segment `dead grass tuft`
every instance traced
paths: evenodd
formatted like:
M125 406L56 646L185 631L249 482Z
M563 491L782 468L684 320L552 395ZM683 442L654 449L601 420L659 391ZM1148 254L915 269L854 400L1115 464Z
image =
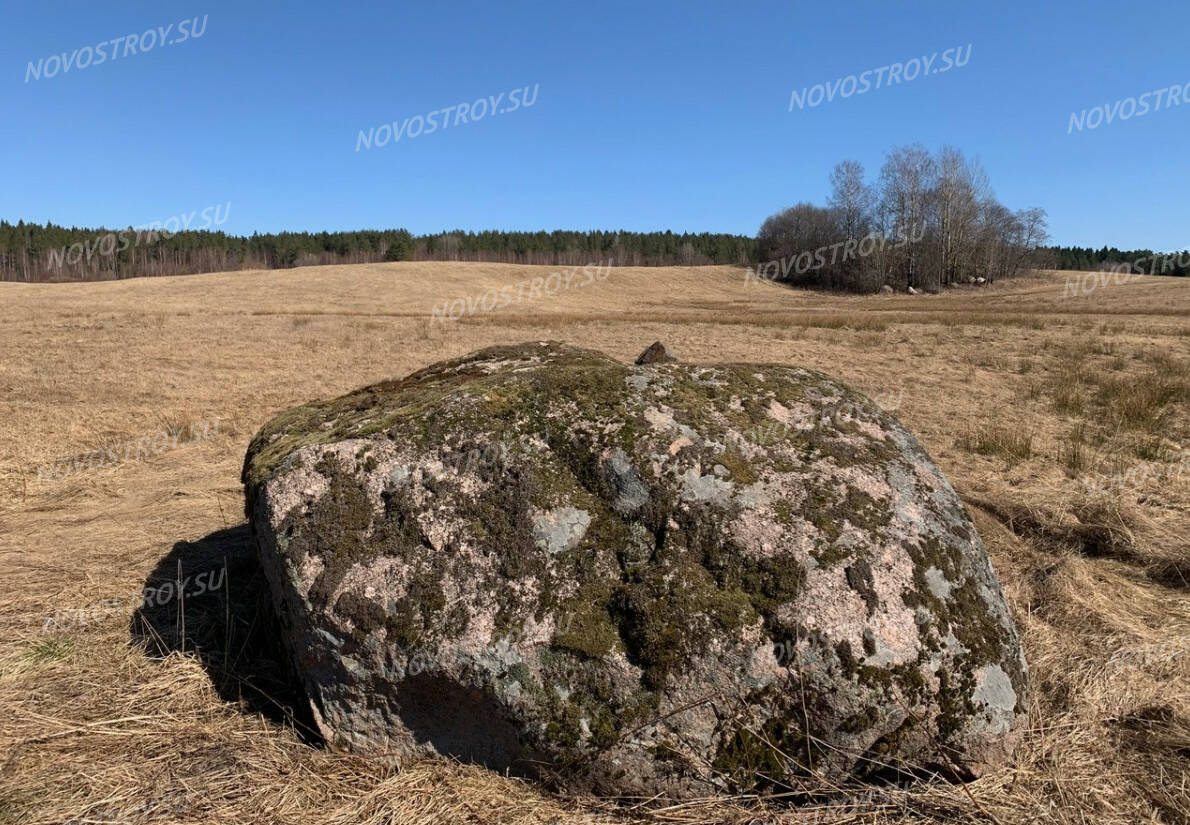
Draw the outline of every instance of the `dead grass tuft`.
M1083 413L1085 408L1085 379L1082 370L1075 368L1063 372L1053 384L1052 391L1053 408L1057 412L1064 415L1079 415Z
M1032 434L1015 427L996 425L986 425L980 428L966 431L956 441L957 446L970 452L982 455L1003 457L1011 462L1021 461L1032 456Z
M1164 430L1169 423L1172 413L1171 405L1184 402L1190 397L1190 385L1185 372L1179 373L1153 371L1145 373L1119 376L1104 376L1099 382L1099 399L1110 415L1112 423L1118 428L1138 430L1151 433Z
M1093 452L1087 442L1088 436L1086 422L1079 421L1071 429L1068 435L1059 445L1059 461L1065 469L1071 478L1076 478L1089 470L1094 462Z

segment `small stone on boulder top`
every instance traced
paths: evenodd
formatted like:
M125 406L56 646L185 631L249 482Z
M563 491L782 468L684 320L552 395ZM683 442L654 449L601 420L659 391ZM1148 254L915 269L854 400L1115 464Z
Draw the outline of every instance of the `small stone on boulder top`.
M665 346L660 341L656 341L643 351L635 360L635 364L639 366L656 363L671 362L676 362L678 359L669 354Z

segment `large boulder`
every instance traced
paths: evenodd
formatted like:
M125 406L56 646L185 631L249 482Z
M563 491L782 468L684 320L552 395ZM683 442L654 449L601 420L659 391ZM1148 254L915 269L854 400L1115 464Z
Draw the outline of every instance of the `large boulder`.
M248 512L290 654L321 732L332 747L404 761L437 753L539 778L565 789L617 795L683 795L798 787L810 776L875 778L918 769L974 774L1007 758L1026 711L1026 671L1019 640L983 546L953 489L912 435L878 406L820 373L782 365L657 363L630 367L597 352L547 342L492 348L276 417L253 439L244 468Z

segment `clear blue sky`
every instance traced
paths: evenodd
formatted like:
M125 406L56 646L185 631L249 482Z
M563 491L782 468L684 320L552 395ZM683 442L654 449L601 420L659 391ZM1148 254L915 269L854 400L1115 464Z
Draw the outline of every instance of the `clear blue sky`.
M1068 134L1070 113L1190 81L1190 6L1183 0L1008 2L848 0L727 3L712 1L314 3L310 2L76 3L6 3L0 35L2 101L0 217L86 226L136 225L231 202L227 232L404 227L419 233L453 228L686 230L752 233L769 213L801 200L823 201L830 168L841 159L859 159L874 177L888 148L901 143L952 144L981 159L1006 206L1047 208L1055 243L1169 249L1190 246L1190 103ZM972 52L966 66L789 112L791 91L969 44ZM533 106L356 152L358 132L525 86L540 88ZM88 66L30 79L28 65L61 54L172 23L207 18L202 37L134 53Z

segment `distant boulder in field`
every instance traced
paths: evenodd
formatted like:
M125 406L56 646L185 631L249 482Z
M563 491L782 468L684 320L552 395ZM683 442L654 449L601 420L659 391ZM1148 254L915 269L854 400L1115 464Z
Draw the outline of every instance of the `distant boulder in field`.
M621 796L687 797L722 791L765 791L921 769L974 774L1007 760L1025 718L1027 677L1019 639L983 545L955 492L914 437L878 405L819 373L782 365L665 363L630 367L595 351L549 342L491 348L278 416L255 435L244 465L247 510L292 662L302 680L318 727L331 747L405 762L436 753L540 779L558 789Z
M884 294L893 294L894 292L893 288L889 285L886 284L882 286L880 291Z

